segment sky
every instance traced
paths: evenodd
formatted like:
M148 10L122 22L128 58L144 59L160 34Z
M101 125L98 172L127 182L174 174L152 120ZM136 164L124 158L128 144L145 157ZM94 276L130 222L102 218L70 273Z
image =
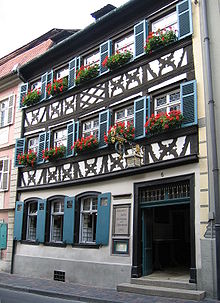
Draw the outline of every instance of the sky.
M82 29L96 20L90 15L90 14L98 10L107 4L111 4L118 7L129 1L127 0L48 0L0 0L0 25L1 31L0 54L0 58L19 48L47 32L53 28L72 29Z

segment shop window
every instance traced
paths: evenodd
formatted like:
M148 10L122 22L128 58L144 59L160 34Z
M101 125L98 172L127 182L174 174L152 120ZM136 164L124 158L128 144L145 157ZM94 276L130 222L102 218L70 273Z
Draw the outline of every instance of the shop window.
M99 118L94 118L94 119L87 121L86 120L83 124L83 129L82 134L84 138L85 136L85 138L91 135L96 136L94 137L98 138L99 122Z
M31 151L37 152L38 148L38 140L39 142L38 137L32 137L34 138L30 138L28 141L28 150L33 150Z
M163 30L165 27L166 29L170 27L175 31L175 30L177 31L178 30L177 15L176 11L167 15L160 19L153 22L152 23L152 32L155 32L160 29L161 30Z
M162 113L168 113L173 110L180 110L181 105L180 92L181 91L177 90L166 94L161 95L155 98L154 103L155 109L154 107L155 114Z
M58 130L54 132L54 147L58 147L62 145L67 146L67 128L63 128L65 129Z
M29 240L34 241L36 240L36 236L37 220L37 213L38 203L36 202L31 202L28 204L27 219L27 232L26 239Z
M80 240L79 238L80 243L95 243L96 241L96 232L97 212L97 205L98 201L97 197L86 197L81 199L80 220Z
M8 186L9 170L9 159L5 158L7 159L0 159L0 191L4 191L8 190Z
M125 124L126 126L128 122L131 124L135 123L134 122L134 106L132 105L129 106L116 111L115 114L115 123L120 122L125 122Z
M62 242L63 240L63 228L64 210L64 201L56 200L51 203L51 226L50 241L53 242Z

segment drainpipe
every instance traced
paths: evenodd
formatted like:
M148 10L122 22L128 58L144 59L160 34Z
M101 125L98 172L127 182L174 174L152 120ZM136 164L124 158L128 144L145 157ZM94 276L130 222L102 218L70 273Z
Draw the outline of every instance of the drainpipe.
M217 151L216 136L216 129L214 109L213 91L212 74L210 54L210 41L208 32L207 13L207 4L206 0L201 0L202 5L204 33L204 43L205 61L205 65L207 77L207 87L208 109L209 113L210 133L211 144L212 158L212 164L213 184L214 196L213 194L214 199L215 213L215 223L216 245L216 261L217 283L217 295L218 301L220 298L220 218L219 195L219 175Z

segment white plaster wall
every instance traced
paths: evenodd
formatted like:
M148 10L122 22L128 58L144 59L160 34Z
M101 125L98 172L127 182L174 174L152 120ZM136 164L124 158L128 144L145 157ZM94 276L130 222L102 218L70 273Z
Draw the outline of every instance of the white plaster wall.
M131 203L131 224L130 229L131 233L130 244L130 256L117 256L111 254L111 242L112 220L112 213L111 211L110 230L110 235L109 246L97 249L81 248L69 246L66 248L54 247L50 247L42 245L37 246L35 245L27 245L18 243L16 254L35 257L41 257L68 260L89 262L94 261L92 262L111 264L131 264L132 260L132 239L133 221L133 188L135 182L140 182L156 180L166 178L191 174L195 174L195 224L196 258L196 264L197 268L201 268L200 237L200 191L199 164L190 164L188 165L156 171L133 176L119 178L101 182L72 186L46 190L25 192L21 194L20 198L21 202L30 197L48 198L48 197L56 195L64 195L72 196L77 195L86 191L91 191L110 192L114 195L127 194L132 194L131 200L112 200L112 205L124 203Z

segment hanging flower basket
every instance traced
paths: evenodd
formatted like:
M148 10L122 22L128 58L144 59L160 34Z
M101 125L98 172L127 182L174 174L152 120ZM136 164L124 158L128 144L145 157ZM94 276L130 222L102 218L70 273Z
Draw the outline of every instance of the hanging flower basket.
M77 85L90 80L98 76L99 72L99 66L98 64L94 64L94 65L85 66L81 66L79 70L77 70L76 75L76 79L75 81Z
M85 138L83 136L82 138L77 140L71 148L72 149L74 149L74 152L78 154L82 153L83 152L93 150L97 148L98 146L98 141L96 137L92 135L89 136Z
M29 91L26 96L23 97L22 102L22 106L30 106L35 104L39 102L40 100L41 95L41 91L40 89L36 89L38 90Z
M172 30L172 26L167 29L165 28L162 30L159 29L157 32L150 32L147 38L146 43L145 50L146 54L151 54L153 51L177 41L177 38L176 31Z
M35 166L37 157L37 153L32 150L29 150L28 153L22 153L17 156L18 161L19 165L21 165L33 167Z
M50 82L47 86L47 95L49 96L53 96L58 95L67 90L68 88L68 84L67 77L64 77L64 78L56 80L57 79L54 79L52 85Z
M113 127L112 125L108 131L107 136L105 133L104 138L104 139L107 144L114 144L118 141L120 143L122 143L132 141L134 140L134 134L135 130L134 125L128 122L127 125L128 126L125 126L125 122L117 122Z
M114 70L124 65L130 61L133 56L133 55L129 50L125 50L122 52L117 51L117 52L113 55L109 57L107 55L106 57L102 63L102 66L105 67L106 67L111 70Z
M64 156L66 152L66 147L64 145L60 145L60 146L48 149L48 148L44 150L43 151L43 159L48 160L52 162L64 157Z
M146 130L146 134L152 135L153 134L158 134L168 130L178 128L180 127L182 123L184 118L180 111L178 110L174 110L168 113L160 113L156 115L152 114L150 118L147 121L145 125Z

